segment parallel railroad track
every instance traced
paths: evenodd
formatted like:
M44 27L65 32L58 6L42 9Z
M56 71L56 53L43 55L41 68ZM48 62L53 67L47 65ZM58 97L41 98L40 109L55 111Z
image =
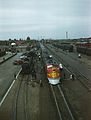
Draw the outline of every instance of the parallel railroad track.
M69 107L69 106L65 97L60 86L59 85L55 86L50 85L50 86L53 96L57 110L59 116L59 120L75 120L75 119L70 108Z
M27 81L28 81L28 78L29 76L25 76L25 77L23 76L21 77L21 80L19 81L19 85L17 89L17 92L16 92L15 105L14 105L14 120L19 120L19 118L21 116L23 115L24 120L28 120L28 117L27 117L27 102L26 103L27 95L26 94L27 93ZM22 114L19 114L19 112L18 111L21 111L17 109L23 109L23 110L21 110L22 112L21 112ZM21 94L24 94L22 96L23 99L21 99ZM24 93L22 93L22 89L24 89ZM24 106L24 108L22 107L20 108L21 105ZM20 103L19 101L21 101ZM25 80L27 80L25 81ZM23 113L22 113L23 112ZM18 117L19 116L19 117Z
M90 91L91 91L91 80L89 80L86 76L76 69L74 69L66 62L59 56L53 51L51 49L50 50L48 46L47 48L50 52L51 50L51 52L59 62L60 62L65 66L66 70L72 74L74 73L74 74L78 80L82 83L82 85ZM74 72L73 73L73 71L74 71Z

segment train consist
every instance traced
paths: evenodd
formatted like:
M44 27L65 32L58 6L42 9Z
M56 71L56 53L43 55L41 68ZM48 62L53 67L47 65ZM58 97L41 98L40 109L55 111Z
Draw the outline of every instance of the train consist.
M75 45L77 49L77 52L91 56L91 43L89 42L77 42Z
M52 45L54 45L54 46L59 48L63 50L63 51L68 50L69 52L73 52L73 45L72 45L69 43L57 43L59 44L56 43Z
M85 54L91 56L91 48L83 47L77 47L77 52L80 53Z
M22 65L22 74L29 74L32 70L32 62L33 58L32 57L28 57L24 62Z
M49 83L53 85L58 85L56 84L60 83L60 70L59 63L55 60L54 59L52 55L50 55L49 51L42 45L44 44L40 44L41 50L41 56L43 63L44 70L46 74L46 77ZM22 74L28 74L32 73L34 65L33 67L34 64L33 61L35 58L37 50L36 52L35 49L32 49L32 50L25 53L23 54L27 56L26 58L25 56L24 63L22 65Z
M55 58L51 57L53 56L51 55L50 54L42 44L40 44L41 48L43 62L46 75L47 79L50 84L55 85L59 83L60 83L60 72L59 63L53 59Z
M22 65L22 69L21 73L24 74L30 74L28 73L32 72L33 66L33 61L35 54L35 49L33 49L29 51L24 53L23 55L27 56L24 58L22 59L24 59L24 63Z

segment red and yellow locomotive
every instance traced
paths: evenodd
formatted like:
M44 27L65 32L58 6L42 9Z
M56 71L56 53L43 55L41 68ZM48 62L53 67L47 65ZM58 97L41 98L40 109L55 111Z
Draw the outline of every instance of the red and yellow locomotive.
M60 72L59 65L56 61L52 60L48 60L46 64L47 77L50 84L56 85L57 84L60 82Z

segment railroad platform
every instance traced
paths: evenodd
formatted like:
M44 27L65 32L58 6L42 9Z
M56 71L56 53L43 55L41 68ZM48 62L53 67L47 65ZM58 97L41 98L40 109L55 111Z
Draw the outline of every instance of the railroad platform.
M10 58L16 55L16 53L6 53L4 56L0 57L0 64L1 64L6 61Z

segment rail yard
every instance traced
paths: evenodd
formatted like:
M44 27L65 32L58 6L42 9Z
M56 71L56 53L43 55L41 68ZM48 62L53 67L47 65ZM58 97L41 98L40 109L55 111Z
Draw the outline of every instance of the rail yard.
M90 115L91 107L91 56L88 56L82 53L80 59L78 56L79 52L78 54L75 50L74 45L66 44L60 44L41 42L40 43L39 41L32 45L33 47L29 50L24 52L20 52L16 54L12 57L1 64L0 65L0 120L91 120L91 113ZM24 62L20 64L13 64L14 60L18 59L20 58L24 60ZM63 67L60 67L60 63L61 65Z

